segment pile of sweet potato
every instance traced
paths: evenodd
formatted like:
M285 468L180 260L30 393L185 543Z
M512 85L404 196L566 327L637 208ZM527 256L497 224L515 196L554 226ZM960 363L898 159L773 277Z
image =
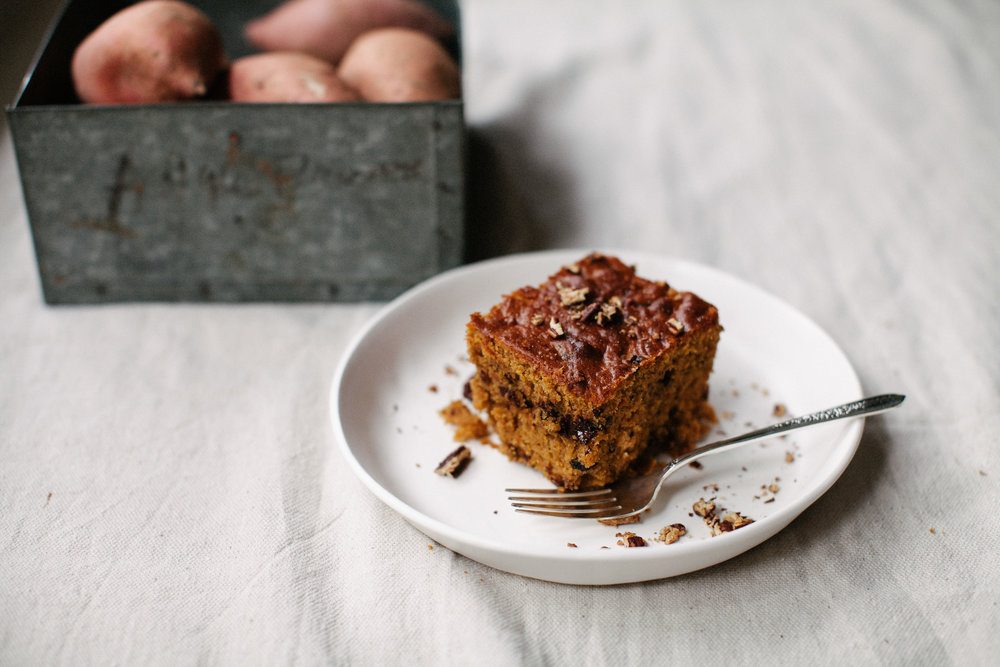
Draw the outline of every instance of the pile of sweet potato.
M460 94L460 71L438 40L452 35L453 25L418 0L288 0L270 13L246 25L246 39L265 52L228 62L218 30L202 12L181 0L145 0L122 10L103 23L78 46L72 61L72 77L81 101L97 104L159 103L204 98L212 90L215 97L244 102L339 102L343 101L410 102L457 98Z

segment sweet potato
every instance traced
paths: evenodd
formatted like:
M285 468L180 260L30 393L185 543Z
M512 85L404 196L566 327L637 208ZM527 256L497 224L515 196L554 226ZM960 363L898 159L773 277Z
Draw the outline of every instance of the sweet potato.
M152 103L190 99L204 95L213 78L224 68L226 60L220 35L206 15L188 4L174 0L146 0L116 13L102 24L81 43L74 54L71 67L74 85L81 100L90 103L111 104Z
M456 64L440 44L423 33L407 29L389 28L365 33L354 42L344 56L338 71L342 80L357 91L364 100L376 102L413 102L457 98L460 93L460 74Z
M249 42L264 50L305 52L336 64L354 40L364 32L383 27L402 27L422 31L436 38L447 37L453 33L453 26L444 18L427 6L417 0L289 0L271 12L247 25L244 31Z
M284 52L260 54L237 59L232 64L229 75L230 96L233 101L254 102L336 102L359 100L358 94L341 81L334 67L326 61L301 53Z

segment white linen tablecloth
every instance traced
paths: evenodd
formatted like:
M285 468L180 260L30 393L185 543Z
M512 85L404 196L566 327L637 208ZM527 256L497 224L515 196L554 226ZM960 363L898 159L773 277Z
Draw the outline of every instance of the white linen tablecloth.
M129 305L49 308L42 303L10 142L3 138L0 166L0 664L622 664L988 664L1000 654L998 501L1000 412L1000 4L993 2L608 2L499 0L464 5L465 93L473 147L471 169L472 250L476 257L551 247L633 247L689 258L737 274L780 296L817 321L845 349L869 393L907 393L905 408L869 422L856 459L831 490L777 537L722 565L670 580L607 588L552 585L491 570L429 542L355 481L334 445L326 407L331 375L348 342L378 305Z

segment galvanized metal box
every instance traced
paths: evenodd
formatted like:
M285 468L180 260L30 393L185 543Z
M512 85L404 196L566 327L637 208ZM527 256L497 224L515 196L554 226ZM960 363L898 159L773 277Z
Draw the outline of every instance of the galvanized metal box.
M89 106L77 103L68 68L75 47L97 25L128 2L69 1L53 28L17 101L7 110L45 298L52 304L121 301L344 301L391 298L411 285L460 262L463 250L465 129L462 101L404 104L244 104L204 101L161 105ZM217 22L232 58L250 51L242 41L242 24L275 2L194 2ZM455 2L433 3L458 24Z

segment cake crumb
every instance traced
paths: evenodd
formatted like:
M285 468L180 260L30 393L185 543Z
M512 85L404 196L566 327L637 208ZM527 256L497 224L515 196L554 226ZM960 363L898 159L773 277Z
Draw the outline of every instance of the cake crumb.
M604 525L616 527L617 526L639 523L641 520L641 514L634 514L626 516L607 519L597 519L598 522Z
M428 543L427 546L428 550L433 551L434 545L430 543Z
M987 476L987 474L984 470L980 469L978 472L980 476Z
M708 491L712 491L717 493L719 490L719 485L716 483L711 483L703 486L703 490Z
M775 483L771 483L767 488L767 489L770 493L775 494L780 491L780 489L779 485Z
M735 418L735 414L731 411L722 411L721 416L723 420L731 421Z
M795 459L794 453L790 451L786 451L785 456L785 461L788 465L789 464L793 463Z
M627 548L642 547L648 546L646 540L632 532L626 532L622 533L616 533L616 537L622 538L617 543Z
M470 450L462 444L447 456L438 466L434 472L440 475L457 478L465 469L472 458Z
M578 548L577 545L577 544L571 542L567 542L567 547L572 548Z
M936 534L936 531L934 527L930 527L929 530L930 534Z
M487 424L477 416L460 400L454 400L439 412L446 423L455 427L454 440L460 442L488 437L489 431Z
M444 366L444 371L446 375L452 376L456 376L457 375L457 371L450 365L445 364L447 365Z
M436 384L432 384L428 386L428 391L432 393L438 393L439 389L437 385Z
M703 464L699 461L695 460L690 462L689 465L693 468L697 470L700 470L704 468Z
M774 417L784 417L787 413L787 407L782 403L775 403L772 413Z
M773 496L763 502L766 504L772 503L776 500L775 499Z
M662 542L666 544L671 544L677 542L687 531L685 526L679 523L675 523L664 527L654 539L654 540Z

